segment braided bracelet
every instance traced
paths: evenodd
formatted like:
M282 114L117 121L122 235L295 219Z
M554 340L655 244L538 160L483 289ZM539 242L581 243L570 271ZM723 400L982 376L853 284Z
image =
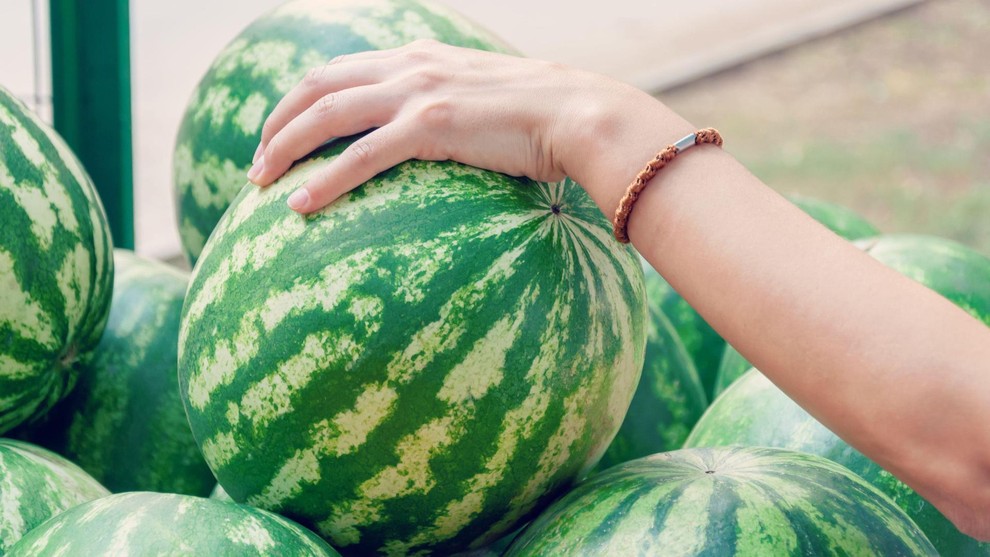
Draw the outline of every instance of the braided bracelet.
M710 143L721 147L723 143L722 137L715 128L704 128L686 136L675 143L666 147L657 154L636 177L628 187L616 210L613 222L613 234L620 243L629 243L626 227L632 208L649 181L667 164L679 153L699 144Z

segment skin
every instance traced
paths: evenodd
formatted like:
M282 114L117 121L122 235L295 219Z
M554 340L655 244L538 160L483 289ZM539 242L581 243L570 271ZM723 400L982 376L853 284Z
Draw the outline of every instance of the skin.
M887 268L820 225L761 182L724 150L703 144L676 158L651 181L635 206L627 228L633 245L724 338L813 416L928 499L969 536L990 540L990 329L940 296ZM261 187L270 184L299 159L330 138L373 129L288 200L299 213L316 211L379 172L407 159L452 160L510 174L554 182L567 175L582 185L609 219L633 177L662 147L697 129L647 93L605 77L547 62L469 50L423 40L398 49L347 55L314 70L278 104L267 120L249 178Z

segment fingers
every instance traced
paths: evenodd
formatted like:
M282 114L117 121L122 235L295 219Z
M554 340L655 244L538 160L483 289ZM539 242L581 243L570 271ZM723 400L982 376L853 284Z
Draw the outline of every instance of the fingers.
M260 143L252 161L256 162L272 138L287 124L328 93L379 82L384 69L381 64L367 63L392 56L391 51L370 51L347 55L338 56L322 66L312 68L300 82L282 98L269 115L264 124Z
M401 99L396 98L395 90L383 84L376 84L347 89L322 96L295 118L287 123L267 144L248 177L255 184L264 186L269 184L280 176L297 160L305 156L333 137L341 137L355 134L388 123L394 116Z
M409 119L404 119L385 125L358 139L347 148L332 162L323 169L308 183L296 190L288 199L288 205L292 210L305 214L321 209L349 191L369 180L380 172L418 155L414 137L416 132Z

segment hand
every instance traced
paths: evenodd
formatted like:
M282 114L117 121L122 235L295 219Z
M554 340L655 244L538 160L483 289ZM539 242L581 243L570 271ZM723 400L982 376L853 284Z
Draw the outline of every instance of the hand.
M321 67L315 68L277 105L265 122L249 180L264 187L282 175L292 164L332 138L374 129L348 147L332 164L289 198L290 207L303 214L317 210L379 173L407 159L452 160L508 174L546 181L561 180L566 174L581 182L581 175L608 174L603 163L592 169L589 164L596 156L605 140L611 146L637 126L655 137L644 149L629 149L632 157L618 179L627 182L665 140L677 134L657 132L643 115L667 109L647 94L606 77L547 62L449 46L433 41L419 41L400 48L342 56ZM596 201L608 215L618 201L617 195L599 195Z

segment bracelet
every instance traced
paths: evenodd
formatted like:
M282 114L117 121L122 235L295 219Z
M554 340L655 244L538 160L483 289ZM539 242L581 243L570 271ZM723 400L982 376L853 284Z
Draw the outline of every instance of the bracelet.
M634 205L642 191L654 176L679 153L699 144L710 143L721 147L723 143L722 137L715 128L704 128L686 136L675 143L666 147L657 154L636 177L628 187L616 210L613 222L613 234L620 243L628 243L627 226L628 220Z

